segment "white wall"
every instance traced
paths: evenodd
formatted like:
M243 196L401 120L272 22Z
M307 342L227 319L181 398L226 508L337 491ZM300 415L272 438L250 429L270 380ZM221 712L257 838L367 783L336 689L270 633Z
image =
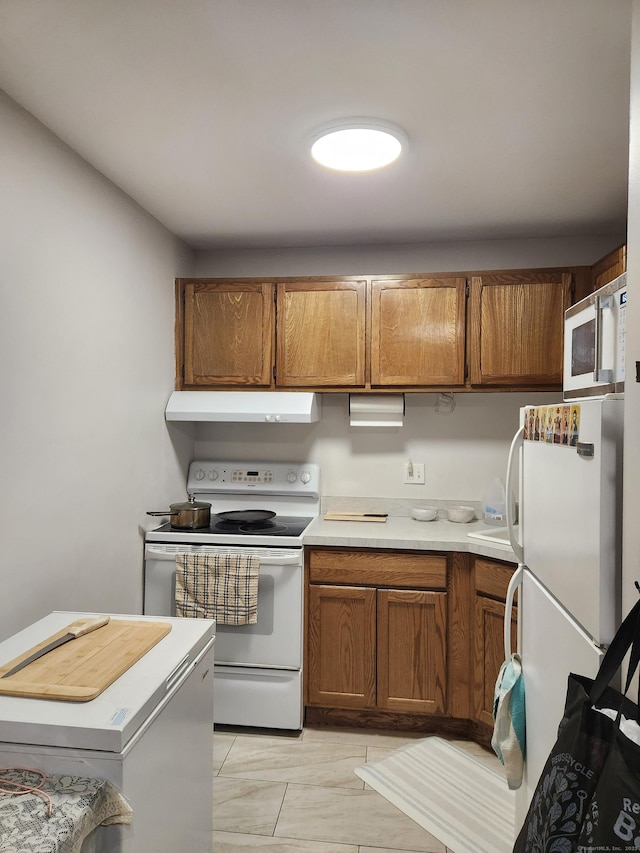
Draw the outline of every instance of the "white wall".
M0 387L2 395L0 458L0 516L2 520L2 548L0 552L0 639L56 608L140 613L142 581L142 539L140 530L149 520L144 513L184 494L183 467L192 451L190 427L167 432L161 413L173 385L173 278L192 273L192 255L180 242L7 97L0 92L0 216L2 248L0 330Z
M518 407L525 404L560 401L561 394L476 394L454 394L455 408L451 414L436 414L437 394L412 394L405 397L406 408L404 426L400 428L349 427L347 394L323 394L322 420L312 425L250 424L198 424L196 434L196 458L209 458L316 462L321 466L322 492L325 496L383 497L421 502L426 500L481 501L486 487L493 478L504 476L509 445L518 425ZM425 485L407 485L403 483L403 463L409 461L425 463Z
M197 253L195 274L201 277L232 276L354 275L392 274L585 265L590 265L625 241L625 233L586 237L507 240L428 244L410 244L308 248L230 250Z
M637 297L640 284L640 0L633 1L632 31L630 157L628 224L628 274L629 296L626 317L626 357L627 371L625 387L625 449L624 472L624 515L623 522L624 538L623 561L623 615L638 601L638 593L633 583L640 578L640 526L638 522L638 508L640 500L640 444L638 437L640 430L640 385L635 381L636 363L640 361L640 301Z

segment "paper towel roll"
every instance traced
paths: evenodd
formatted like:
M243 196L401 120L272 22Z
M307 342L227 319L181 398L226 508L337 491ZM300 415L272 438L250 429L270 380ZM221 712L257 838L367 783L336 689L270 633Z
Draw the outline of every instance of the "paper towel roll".
M355 426L384 427L399 427L403 426L405 406L404 394L349 394L349 403L350 425Z

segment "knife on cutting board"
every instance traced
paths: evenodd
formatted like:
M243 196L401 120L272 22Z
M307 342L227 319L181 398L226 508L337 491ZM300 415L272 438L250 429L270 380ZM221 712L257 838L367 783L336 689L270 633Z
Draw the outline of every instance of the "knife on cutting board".
M388 513L364 513L350 512L328 511L324 516L325 521L326 520L359 521L378 522L386 523L388 517Z
M11 669L3 674L2 678L8 677L16 673L31 663L47 654L56 648L70 641L78 638L92 632L101 627L109 623L110 618L107 614L102 616L92 617L77 620L69 625L67 629L67 633L56 639L48 643L17 664Z

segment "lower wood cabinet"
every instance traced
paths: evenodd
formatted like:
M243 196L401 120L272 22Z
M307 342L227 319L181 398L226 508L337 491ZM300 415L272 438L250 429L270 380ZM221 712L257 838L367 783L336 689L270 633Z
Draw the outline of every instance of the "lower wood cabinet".
M312 584L309 589L308 627L309 647L308 672L309 702L329 707L371 708L376 706L376 590L364 587L332 586Z
M474 579L473 673L473 695L472 710L475 721L493 729L493 705L496 680L505 657L504 636L505 603L507 587L514 570L513 565L476 556L473 569ZM511 616L511 648L515 652L517 644L517 611L514 605Z
M401 590L385 589L377 591L377 707L391 711L444 714L446 710L447 613L447 593L418 590Z
M308 617L307 624L307 695L309 704L330 708L367 709L424 714L444 714L446 710L447 612L447 557L439 555L385 552L327 551L311 549L309 556Z
M306 551L307 585L306 589L305 698L308 719L316 722L404 728L472 738L489 747L493 727L493 701L496 680L504 658L504 624L506 591L515 567L510 563L469 554L312 547ZM512 612L512 649L516 648L517 612L515 603Z

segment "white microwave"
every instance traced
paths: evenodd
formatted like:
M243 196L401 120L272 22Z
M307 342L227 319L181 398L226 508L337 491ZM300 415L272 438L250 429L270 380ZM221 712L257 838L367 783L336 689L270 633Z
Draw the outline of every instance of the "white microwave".
M627 289L626 272L575 304L565 311L564 340L563 395L565 400L570 400L623 392L625 376L625 337Z

